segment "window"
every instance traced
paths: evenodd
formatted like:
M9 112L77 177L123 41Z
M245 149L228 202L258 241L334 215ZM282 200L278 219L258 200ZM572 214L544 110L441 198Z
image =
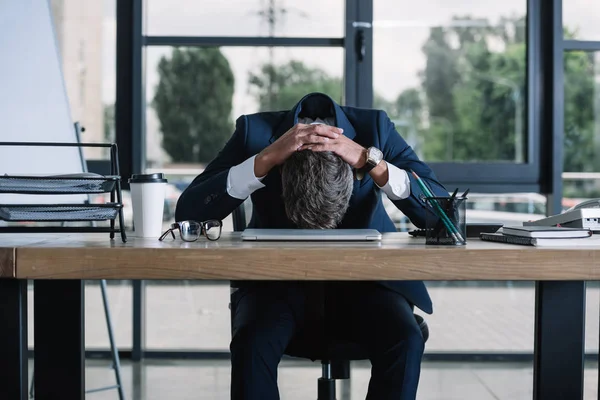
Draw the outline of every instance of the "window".
M375 107L385 109L395 123L398 130L422 159L431 162L504 162L523 163L527 161L526 74L526 0L512 0L499 3L491 2L453 1L451 6L434 1L416 2L384 0L374 0L373 38L374 46L373 82Z
M115 142L114 108L116 87L116 0L51 0L50 3L57 43L62 63L62 70L73 120L79 122L85 129L81 136L83 142ZM109 283L107 293L116 343L120 349L130 348L132 344L132 322L131 285L126 281L114 281ZM85 286L86 328L86 346L91 349L109 349L109 343L100 288L98 281L88 281ZM84 148L84 155L87 160L108 159L110 155L106 149L94 148ZM131 221L131 208L128 193L124 191L125 219ZM92 196L92 202L105 202L103 196ZM30 323L32 324L33 308L30 300ZM32 301L34 291L30 289L29 296ZM33 330L29 329L31 345Z
M78 121L85 129L80 140L87 142L110 142L115 140L114 123L116 37L115 0L50 0L59 51L62 61L62 68L73 121ZM107 159L109 155L107 149L87 148L83 150L86 159Z
M540 194L534 193L482 193L470 192L468 195L468 200L466 204L466 222L469 224L486 224L490 223L508 225L521 225L523 221L539 219L544 217L546 212L546 197ZM386 211L399 231L409 231L416 228L400 210L383 194L383 200Z
M359 64L354 50L356 28L344 19L344 1L332 0L322 3L260 0L238 1L224 5L184 1L146 0L145 5L144 57L145 77L144 102L147 170L166 172L173 191L167 197L172 214L165 213L165 223L170 222L178 195L215 155L233 130L234 120L241 114L289 107L308 91L323 90L343 104L346 92L354 103L373 82L374 107L386 109L399 131L423 159L429 162L449 190L472 188L468 203L467 221L511 224L543 216L547 199L534 192L540 187L539 99L527 94L542 92L536 79L526 80L529 74L539 72L539 59L525 38L538 35L540 29L527 21L540 13L534 8L530 18L527 8L540 3L521 0L471 2L466 0L413 2L385 0L347 1L347 19L359 21L366 34L366 61L373 55L373 70L365 63ZM428 282L437 313L427 319L433 331L445 333L429 341L426 351L440 353L531 353L533 345L533 282ZM229 290L226 282L147 282L147 350L189 349L226 351L230 341ZM413 228L389 201L385 205L400 230ZM339 48L297 47L315 45L335 46L337 41L301 41L326 37L340 38ZM373 47L369 43L370 6L373 10ZM278 47L261 47L272 37L285 40L276 42ZM211 123L198 111L212 110ZM291 74L301 73L310 79L290 79ZM204 78L209 84L197 84Z
M151 168L159 166L164 169L174 165L196 165L198 174L206 163L213 159L233 132L235 120L241 115L262 111L290 109L306 93L312 91L323 91L342 103L343 89L343 50L339 48L266 48L262 47L174 48L153 46L147 49L146 126L147 137L146 164ZM183 126L177 125L184 120L189 122ZM214 84L217 79L221 84Z
M319 91L327 93L338 102L343 103L343 77L344 57L342 48L226 47L177 48L153 46L146 49L147 70L146 75L146 162L149 171L155 170L166 173L169 181L164 219L165 227L172 221L177 200L181 193L215 156L233 132L235 119L240 115L270 110L291 109L306 92ZM229 345L230 320L227 305L229 301L229 288L226 282L215 284L188 281L157 283L149 280L146 285L148 311L147 318L147 345L149 349L183 349L226 350ZM233 231L232 219L228 217L224 222L224 231ZM217 79L221 85L211 85Z
M564 53L564 169L565 173L564 190L564 198L575 201L586 198L593 198L600 197L600 58L600 52L569 51Z
M314 0L297 1L251 0L232 0L220 2L206 2L182 0L147 0L146 4L147 24L146 33L150 35L194 36L249 36L310 37L342 37L344 33L344 0L333 0L325 2Z
M564 162L563 187L563 209L567 209L587 199L600 197L600 128L600 103L598 95L600 91L600 52L566 51L564 55ZM586 353L594 353L598 351L598 329L599 321L597 312L599 288L594 282L588 282L586 290L586 336L585 347ZM565 1L565 18L568 5ZM589 375L585 376L587 383Z
M592 40L600 41L600 28L598 25L598 13L600 10L600 4L593 0L563 0L563 23L565 39Z

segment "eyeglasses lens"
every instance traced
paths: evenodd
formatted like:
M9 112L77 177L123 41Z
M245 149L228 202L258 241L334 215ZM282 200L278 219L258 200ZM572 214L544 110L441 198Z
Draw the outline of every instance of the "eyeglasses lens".
M182 240L187 241L194 241L198 239L201 233L201 226L199 223L191 221L185 221L180 224L181 236Z
M204 223L205 230L206 234L206 237L210 240L216 240L220 238L222 225L220 221L214 220L209 220Z

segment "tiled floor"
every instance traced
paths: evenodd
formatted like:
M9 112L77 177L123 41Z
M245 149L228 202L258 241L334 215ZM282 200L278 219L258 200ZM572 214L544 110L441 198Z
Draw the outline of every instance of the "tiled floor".
M473 363L469 364L447 363L424 363L418 394L418 400L532 400L532 365L528 363L521 364L505 363ZM229 361L145 361L138 364L124 363L122 372L126 398L130 400L229 400ZM286 361L280 368L279 376L281 399L286 400L303 400L316 399L316 380L320 374L320 365L302 361ZM338 400L355 400L364 399L370 374L369 363L362 362L354 364L350 381L338 381ZM87 388L90 389L114 384L114 375L109 362L94 360L87 363L86 376ZM585 400L596 399L597 389L597 370L593 364L586 368L585 381ZM85 398L92 400L118 400L117 391L111 391L89 394Z

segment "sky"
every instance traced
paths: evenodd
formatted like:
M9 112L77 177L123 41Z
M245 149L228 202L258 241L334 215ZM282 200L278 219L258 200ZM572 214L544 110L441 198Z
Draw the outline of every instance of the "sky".
M501 2L493 0L374 0L374 89L390 101L403 90L419 84L418 72L424 68L425 60L421 48L432 26L447 26L453 15L464 15L496 22L500 16L520 16L526 13L526 0L505 0ZM192 0L146 0L145 17L145 31L147 35L202 36L266 36L269 32L268 25L256 10L265 9L269 0L229 0L220 2ZM288 10L274 27L277 36L342 37L344 33L344 0L275 0L277 6ZM268 60L267 48L221 48L229 60L236 80L233 116L256 111L256 105L246 86L248 71L256 71L260 65ZM563 22L571 29L577 29L581 39L600 40L600 0L564 0ZM280 48L275 50L275 61L285 61L291 58L299 59L312 66L318 67L335 76L343 76L344 51L339 48ZM103 102L114 103L115 91L115 55L116 43L115 0L105 0L105 13L103 31ZM146 53L147 99L151 98L157 79L156 66L161 56L170 52L169 47L150 47Z

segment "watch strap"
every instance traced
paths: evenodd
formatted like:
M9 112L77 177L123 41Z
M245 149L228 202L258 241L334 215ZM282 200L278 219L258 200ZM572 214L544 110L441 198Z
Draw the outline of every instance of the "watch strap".
M362 168L358 169L355 174L356 179L360 180L374 168L382 161L382 158L377 161L375 160L371 160L369 159L369 155L371 148L371 147L367 149L365 149L365 163ZM380 152L377 148L376 151Z

